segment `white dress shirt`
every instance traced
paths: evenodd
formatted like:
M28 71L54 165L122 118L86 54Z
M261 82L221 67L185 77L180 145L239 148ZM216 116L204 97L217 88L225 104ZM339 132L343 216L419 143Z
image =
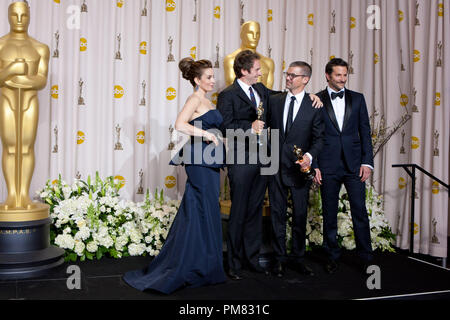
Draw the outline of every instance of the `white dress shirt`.
M331 99L331 93L339 93L328 87L327 88L334 111L340 131L342 131L343 124L345 113L345 89L340 90L344 92L344 94L343 98L336 97L335 100Z
M331 98L331 94L332 92L337 93L339 93L329 87L327 87L328 93L330 97L335 115L339 126L340 131L342 132L343 124L345 113L345 88L338 92L344 91L344 95L342 98L338 97L337 96L334 100L332 99ZM369 169L373 170L375 169L371 166L367 164L361 164L361 166L365 166L371 168Z
M297 115L300 109L301 104L305 95L305 91L304 90L296 95L295 96L296 99L294 103L293 113L293 117L292 121L294 122ZM289 90L288 93L286 97L283 116L283 126L284 130L286 130L286 126L291 100L292 99L290 98L294 96ZM311 163L312 163L313 157L308 153L305 154L309 157Z
M246 94L250 101L251 101L250 90L248 89L252 86L250 86L239 79L237 81L240 86ZM258 106L261 100L257 91L253 87L252 90L254 94L256 102L256 104L255 108Z

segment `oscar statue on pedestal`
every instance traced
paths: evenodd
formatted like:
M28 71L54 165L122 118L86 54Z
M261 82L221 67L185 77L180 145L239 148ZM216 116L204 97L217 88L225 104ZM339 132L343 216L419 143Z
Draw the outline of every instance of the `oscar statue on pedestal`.
M34 145L37 131L39 110L38 96L37 91L42 89L46 86L50 51L47 45L40 43L29 36L27 31L30 21L30 10L27 2L14 2L9 5L8 13L10 32L0 39L0 136L3 145L2 166L8 193L5 203L0 204L0 279L15 279L33 277L46 273L50 269L63 263L62 257L64 253L62 249L50 246L49 231L51 220L49 216L49 205L32 201L29 196L29 190L35 164Z

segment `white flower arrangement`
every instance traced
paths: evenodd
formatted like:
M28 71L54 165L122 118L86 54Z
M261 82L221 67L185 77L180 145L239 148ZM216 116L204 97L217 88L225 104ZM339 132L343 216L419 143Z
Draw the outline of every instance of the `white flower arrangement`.
M393 244L395 243L395 237L384 214L383 205L383 197L376 192L373 186L368 186L366 189L366 207L368 212L372 245L373 250L379 249L382 251L394 252ZM314 246L322 246L323 242L323 226L322 205L320 189L316 188L311 188L309 196L309 201L306 231L306 242L307 250L311 250ZM338 214L337 218L338 230L338 242L339 246L348 250L354 250L356 246L349 201L347 193L344 186L342 186L339 196ZM292 234L291 228L292 220L292 202L290 198L288 199L287 220L287 244L289 249L291 248Z
M52 222L50 233L50 239L52 244L65 249L65 259L68 261L100 259L105 255L115 258L148 254L154 256L158 254L168 234L169 229L177 213L180 202L176 200L164 201L163 192L156 192L152 201L148 192L143 202L137 203L120 199L119 194L120 184L115 182L113 176L102 180L97 173L92 182L89 176L86 182L78 179L70 186L60 178L52 182L48 181L43 189L37 192L41 199L50 205L50 215Z

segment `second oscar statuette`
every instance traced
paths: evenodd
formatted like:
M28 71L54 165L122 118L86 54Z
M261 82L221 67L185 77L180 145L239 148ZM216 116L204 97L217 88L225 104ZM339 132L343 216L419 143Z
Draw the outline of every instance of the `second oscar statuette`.
M316 174L315 170L311 168L311 166L306 167L308 168L301 168L301 172L305 175L308 180L313 180ZM300 164L303 160L304 154L301 148L298 148L295 144L293 149L294 153L299 161L300 161Z

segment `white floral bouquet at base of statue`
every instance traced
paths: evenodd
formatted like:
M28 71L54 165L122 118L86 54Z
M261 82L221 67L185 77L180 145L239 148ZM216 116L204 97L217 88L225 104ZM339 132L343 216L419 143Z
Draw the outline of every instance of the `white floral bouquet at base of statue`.
M372 185L366 188L366 206L369 218L370 229L372 245L373 250L378 249L382 251L394 252L393 244L395 243L395 237L384 214L383 205L383 197L377 194ZM323 224L322 205L320 189L316 188L311 188L309 196L309 201L306 231L306 242L307 250L311 250L314 246L322 246L323 242ZM338 214L337 218L338 230L338 242L339 246L348 250L352 250L356 248L355 236L354 234L349 202L347 193L344 186L342 186L339 196ZM290 198L288 201L287 220L287 244L289 249L291 248L292 236L292 202Z
M114 258L130 256L150 255L154 256L158 254L166 238L171 225L180 205L180 201L164 201L163 194L156 192L153 200L151 200L148 192L143 202L137 203L120 199L119 195L120 183L115 181L113 177L109 177L104 180L100 179L97 172L95 180L88 177L88 181L76 180L71 186L60 178L52 182L48 181L43 189L37 192L40 198L46 203L50 205L50 215L52 222L50 233L50 243L66 250L65 259L68 261L101 259L104 254Z

